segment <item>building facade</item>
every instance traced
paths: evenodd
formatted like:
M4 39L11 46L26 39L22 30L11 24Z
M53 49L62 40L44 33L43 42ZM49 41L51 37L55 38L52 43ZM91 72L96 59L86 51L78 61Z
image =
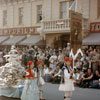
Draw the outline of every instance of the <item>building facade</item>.
M62 47L66 46L66 43L70 42L70 36L71 32L70 27L70 10L72 10L83 14L82 23L82 30L83 36L85 36L89 33L90 27L90 23L95 22L95 21L98 22L100 17L99 15L100 10L99 10L100 8L98 4L98 3L100 0L65 0L0 0L0 34L3 35L11 35L9 36L18 35L28 35L26 36L40 34L41 38L41 39L45 40L46 46L50 46L55 48Z
M100 46L100 0L78 0L78 5L82 5L81 6L77 6L78 8L76 9L80 12L82 12L83 16L86 20L88 24L84 24L85 26L83 27L87 27L88 31L88 32L84 34L85 38L83 40L83 45L87 45L94 46L95 45L96 46Z

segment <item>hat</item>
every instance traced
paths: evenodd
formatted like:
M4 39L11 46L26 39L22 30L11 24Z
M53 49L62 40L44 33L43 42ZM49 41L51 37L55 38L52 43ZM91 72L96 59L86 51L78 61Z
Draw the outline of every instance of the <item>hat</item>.
M41 59L40 61L39 59L37 62L38 65L42 63Z
M32 65L33 63L33 61L29 61L28 64L28 65Z
M64 61L67 62L67 61L71 61L72 60L68 57L65 57Z

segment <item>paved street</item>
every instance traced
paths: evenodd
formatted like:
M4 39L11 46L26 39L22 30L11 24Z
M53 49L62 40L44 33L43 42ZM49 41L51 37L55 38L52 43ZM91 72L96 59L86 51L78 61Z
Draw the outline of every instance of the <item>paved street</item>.
M73 93L72 100L100 100L100 90L96 89L90 89L76 88L76 91ZM44 90L45 96L45 98L48 100L63 100L63 96L64 94L65 93L61 92L58 91L59 85L51 84L46 84L45 88L44 86L45 92Z
M100 100L100 90L96 89L90 89L76 88L75 92L73 92L72 100ZM59 85L58 85L47 83L44 88L44 96L46 99L47 100L63 100L63 97L64 93L59 91L58 92ZM18 99L14 99L2 97L0 97L0 100L20 100Z

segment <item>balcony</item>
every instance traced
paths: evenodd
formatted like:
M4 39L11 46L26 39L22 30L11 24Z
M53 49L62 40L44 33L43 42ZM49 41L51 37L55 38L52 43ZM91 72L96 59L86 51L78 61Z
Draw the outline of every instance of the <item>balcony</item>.
M62 34L63 33L70 33L71 32L70 28L71 30L70 23L70 19L67 19L63 20L58 20L46 21L42 21L42 32L45 34L60 33ZM83 17L82 22L82 30L84 34L83 35L83 36L87 34L89 31L89 24L88 19L84 19Z
M66 19L64 20L57 20L47 21L43 21L42 23L42 27L43 31L45 34L54 33L63 33L70 32L70 20Z

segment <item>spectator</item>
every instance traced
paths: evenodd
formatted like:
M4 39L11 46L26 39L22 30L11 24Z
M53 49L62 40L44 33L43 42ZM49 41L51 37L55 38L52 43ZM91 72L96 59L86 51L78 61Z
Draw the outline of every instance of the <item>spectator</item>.
M98 62L98 60L94 60L92 69L95 74L96 69L97 70L100 70L99 60Z
M74 62L76 62L76 68L82 69L82 61L81 63L80 59L78 59Z
M52 76L52 72L53 73L51 69L46 66L48 65L44 65L44 77L46 82L50 82Z
M93 77L93 74L91 69L88 69L87 73L86 71L85 74L83 76L80 86L81 87L85 87L83 88L89 87L89 84Z
M59 63L62 63L60 64L64 63L64 55L62 51L62 50L59 51L58 59Z
M61 69L59 65L58 64L53 74L52 75L52 83L59 83L61 79L60 75L61 73Z
M79 86L80 81L82 76L82 73L80 68L78 68L74 70L74 74L75 82L74 81L75 86Z
M99 70L96 70L93 76L92 81L90 81L90 87L95 88L100 88L100 74Z
M55 51L54 51L52 56L51 56L49 60L50 62L50 68L55 69L56 68L57 60L57 56Z
M33 61L33 57L30 51L29 53L28 51L27 62L32 61Z
M50 55L48 50L46 50L45 57L44 64L47 64L48 67L50 63L49 60L51 56L52 55Z
M87 71L88 67L89 69L89 64L87 60L85 59L83 62L83 71Z

